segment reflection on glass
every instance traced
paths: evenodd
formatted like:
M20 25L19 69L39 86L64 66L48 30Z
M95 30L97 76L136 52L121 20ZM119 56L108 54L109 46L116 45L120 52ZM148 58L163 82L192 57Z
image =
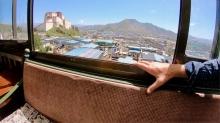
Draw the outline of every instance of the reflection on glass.
M4 39L5 40L26 40L28 39L27 34L27 0L17 0L16 18L17 19L16 21L17 29L16 27L17 33L17 38L15 37L13 37L12 20L12 0L0 0L0 40Z
M214 32L215 28L216 12L216 0L192 0L191 18L189 34L186 53L189 56L191 56L205 59L209 59L210 57L211 50L213 41Z
M17 39L22 40L27 40L28 38L27 33L28 35L27 30L27 0L17 0L17 12L16 10L17 14Z
M8 40L13 38L12 33L12 0L0 0L0 40L4 39Z
M42 52L72 56L106 60L111 60L126 63L134 63L138 60L147 60L163 62L171 62L174 52L176 40L179 16L179 8L180 0L137 0L133 1L121 0L73 0L58 1L54 2L51 0L35 0L34 9L34 27L35 51Z

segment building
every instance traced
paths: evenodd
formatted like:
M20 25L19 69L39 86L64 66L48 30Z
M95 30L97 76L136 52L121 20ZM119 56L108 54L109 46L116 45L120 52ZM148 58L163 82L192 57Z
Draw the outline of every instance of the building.
M144 60L149 61L164 62L170 62L169 58L170 60L170 58L164 55L161 55L157 53L158 51L158 49L157 48L149 47L142 47L132 46L128 46L128 50L129 50L128 52L129 56L132 56L134 60Z
M115 41L111 40L107 40L99 39L95 41L95 44L99 45L99 48L102 52L103 50L103 59L107 60L111 60L112 58L112 50L113 52L116 47L115 44L116 44Z
M45 26L45 30L47 31L54 27L59 27L61 26L67 28L65 29L70 29L71 27L71 23L65 19L64 15L60 12L47 12L45 15L44 22Z
M128 55L132 57L133 57L134 60L138 60L142 51L141 47L132 46L128 46Z
M59 27L61 26L67 29L70 29L72 26L71 22L66 20L64 16L61 12L47 12L45 15L44 19L44 23L39 25L36 29L40 31L47 31L54 27Z

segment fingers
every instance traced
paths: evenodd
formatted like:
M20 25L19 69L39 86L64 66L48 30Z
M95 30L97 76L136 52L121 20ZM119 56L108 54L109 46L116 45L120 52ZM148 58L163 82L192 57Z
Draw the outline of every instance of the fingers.
M143 64L149 65L153 62L150 61L140 61L140 63L145 63Z
M148 87L146 91L148 93L146 94L151 94L153 92L165 83L163 82L162 82L157 79L153 84Z
M143 63L140 62L136 64L138 67L149 73L151 72L151 69L148 67L150 66Z
M149 67L147 66L149 65L139 62L135 64L140 68L142 68Z

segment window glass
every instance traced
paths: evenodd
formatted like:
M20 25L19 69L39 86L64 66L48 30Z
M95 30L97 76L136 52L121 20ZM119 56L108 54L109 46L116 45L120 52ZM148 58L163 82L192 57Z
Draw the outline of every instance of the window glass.
M27 34L27 0L17 0L16 15L16 23L17 29L16 27L17 33L17 37L13 37L12 16L12 0L0 0L0 40L4 39L5 40L26 40L28 39Z
M27 26L27 0L17 0L17 12L16 10L17 16L17 38L20 40L26 40L28 39Z
M218 58L220 58L220 50L219 48Z
M49 53L96 59L111 60L126 63L134 63L138 60L146 60L164 62L168 62L172 61L175 47L179 17L180 1L178 0L99 0L65 0L65 2L62 0L54 2L51 0L34 0L34 37L35 51Z
M3 39L4 39L8 40L13 38L12 33L12 0L0 0L0 40Z
M216 0L192 0L191 18L190 25L188 41L187 46L186 54L189 56L201 58L205 59L209 59L211 54L211 51L213 40L215 28L216 14Z

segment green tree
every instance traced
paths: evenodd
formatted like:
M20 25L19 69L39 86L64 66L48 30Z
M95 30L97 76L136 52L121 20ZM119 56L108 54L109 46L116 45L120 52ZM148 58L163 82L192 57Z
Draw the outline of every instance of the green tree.
M67 29L65 27L59 26L61 27L54 27L46 32L46 35L49 37L53 36L64 37L68 37L79 36L80 34L78 29L74 30L73 28Z
M23 31L22 28L23 27L18 26L17 29L18 34L19 33Z
M40 37L36 32L34 35L34 44L35 50L44 51L44 50L41 38Z
M46 46L45 49L46 52L52 51L52 48L50 46Z

